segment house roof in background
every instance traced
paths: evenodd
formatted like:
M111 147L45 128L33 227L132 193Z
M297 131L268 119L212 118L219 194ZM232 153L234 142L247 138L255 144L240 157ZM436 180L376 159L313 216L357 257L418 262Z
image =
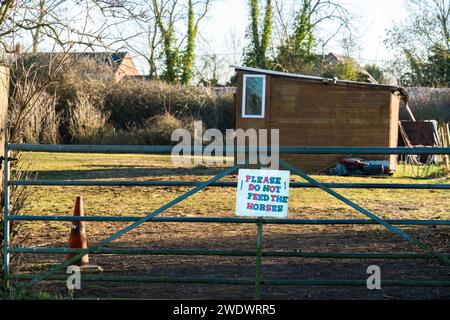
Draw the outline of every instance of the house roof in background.
M28 53L24 53L28 56L53 56L64 55L66 54L71 57L75 59L79 59L84 58L91 59L99 63L104 64L113 68L114 72L118 69L128 54L125 50L121 52L70 52L66 53L60 52L48 52Z
M113 68L114 71L117 70L129 52L73 52L68 54L77 58L86 58L95 60L96 62L104 64Z
M345 55L339 55L332 52L331 52L327 55L318 55L317 57L320 59L324 60L331 57L335 59L337 63L338 62L343 62L350 61L353 66L356 70L358 72L366 75L367 76L370 83L378 83L376 79L362 66L353 58Z

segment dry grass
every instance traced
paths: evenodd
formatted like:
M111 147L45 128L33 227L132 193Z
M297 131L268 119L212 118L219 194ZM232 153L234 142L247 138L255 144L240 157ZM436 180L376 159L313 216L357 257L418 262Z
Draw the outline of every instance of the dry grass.
M233 93L229 91L218 92L208 88L186 86L169 84L159 81L127 80L111 86L105 99L104 109L111 112L111 122L116 129L130 129L134 127L141 128L147 120L155 116L162 115L168 113L183 121L187 119L200 119L206 124L208 128L216 128L222 130L232 128L233 122L233 108L234 102Z
M68 109L69 113L68 122L69 132L73 142L81 144L84 143L98 143L97 138L107 127L107 122L109 115L94 106L86 93L80 92L77 97L75 102L68 102Z

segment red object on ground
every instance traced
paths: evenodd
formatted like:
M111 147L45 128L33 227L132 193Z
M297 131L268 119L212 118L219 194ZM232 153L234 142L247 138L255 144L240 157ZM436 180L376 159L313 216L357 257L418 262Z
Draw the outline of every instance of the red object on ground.
M347 158L339 161L341 164L350 169L361 169L368 165L369 164L361 159L355 158Z
M70 235L69 240L69 244L70 248L77 249L87 249L88 247L86 232L85 223L84 221L73 221L72 223ZM84 217L84 211L83 200L81 196L77 196L75 204L74 213L74 217ZM81 266L89 264L89 259L88 255L85 255L73 263L75 265ZM76 253L69 253L67 259L68 259L76 255Z

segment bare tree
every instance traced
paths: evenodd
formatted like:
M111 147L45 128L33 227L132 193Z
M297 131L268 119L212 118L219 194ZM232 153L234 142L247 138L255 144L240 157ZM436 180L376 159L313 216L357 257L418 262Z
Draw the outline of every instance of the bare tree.
M33 40L33 46L32 51L33 53L37 53L39 41L40 39L40 32L42 24L43 24L46 12L46 4L45 0L39 0L38 20L37 23L35 31L34 29Z
M164 64L165 70L163 78L169 82L180 82L186 84L192 79L193 73L195 54L195 48L198 32L199 24L205 17L209 9L211 0L205 0L195 1L189 0L186 7L181 4L179 0L152 0L152 11L154 20L152 20L156 25L161 38L162 50L164 57ZM175 25L181 20L186 21L186 30L178 38ZM185 47L182 51L183 43Z
M69 54L29 55L21 54L15 58L10 66L11 70L10 93L10 100L8 112L8 140L11 142L22 142L23 136L35 137L26 131L33 130L35 135L39 135L40 129L44 122L52 119L56 121L52 123L47 122L47 128L55 133L57 124L55 112L56 99L55 94L50 93L48 89L55 83L57 75L69 61ZM57 138L53 138L53 142L56 142ZM40 142L38 141L27 141L30 142Z
M7 64L11 68L10 97L7 137L9 142L21 142L23 137L31 130L36 135L47 134L50 130L43 130L43 126L54 131L58 130L55 112L55 101L56 97L50 88L57 81L57 77L63 69L76 63L77 55L71 55L75 50L84 51L99 47L103 49L108 49L121 40L110 34L111 28L123 23L125 17L118 14L124 9L120 5L121 0L101 1L75 0L68 1L58 0L36 0L24 1L6 0L0 2L0 51L3 55L3 64ZM29 193L27 187L11 187L11 195L12 213L18 215ZM50 53L38 54L38 47L45 38L46 47L51 47ZM18 175L21 171L21 161L11 164L12 173ZM20 231L17 224L11 224L10 232L12 237ZM19 50L26 41L31 45L29 49L25 45L23 50ZM0 226L0 238L3 241L2 230ZM66 10L68 6L72 6L72 10ZM49 127L49 121L54 127ZM20 157L19 153L13 156ZM20 175L15 177L20 180Z
M85 51L95 48L110 49L116 42L123 40L111 34L111 28L116 27L125 21L128 15L123 12L130 9L129 1L126 7L119 0L101 1L75 0L71 1L53 0L33 0L29 1L3 1L0 6L0 41L11 70L9 137L10 141L19 141L23 135L25 128L29 127L30 114L40 114L36 108L44 105L42 101L52 101L52 97L47 97L49 89L55 82L59 73L68 65L75 64L77 59L83 58L83 54L73 55L74 50ZM17 38L26 39L26 35L30 35L31 41L31 48L18 49L20 45L13 46ZM51 45L51 53L38 54L38 46L41 42L44 37L47 46ZM66 10L68 5L77 6L77 10Z
M303 66L310 68L311 63L315 63L315 54L320 44L322 50L333 39L344 31L351 34L351 23L352 15L339 0L303 0L299 2L287 2L279 0L275 0L276 24L276 28L279 37L278 40L275 61L275 67L287 71L300 71L305 72ZM321 26L326 23L333 25L332 31L328 33L321 32Z
M409 15L405 22L399 23L387 32L387 37L384 44L395 53L395 58L391 63L391 67L404 85L448 86L449 77L448 57L450 54L450 0L407 0L406 5Z
M267 68L268 60L267 53L272 37L272 17L273 13L272 4L272 0L266 0L264 10L265 10L263 18L260 17L260 5L258 0L252 0L249 2L250 8L250 26L249 30L250 46L245 54L245 61L246 65L263 68ZM262 28L260 25L262 19Z

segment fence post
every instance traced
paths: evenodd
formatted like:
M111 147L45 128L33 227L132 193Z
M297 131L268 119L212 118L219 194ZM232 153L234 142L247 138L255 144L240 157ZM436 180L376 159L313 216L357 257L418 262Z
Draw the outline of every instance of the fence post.
M0 66L0 156L4 156L4 147L6 143L7 139L8 115L8 105L9 83L9 68L5 66ZM0 191L2 190L3 184L1 182L0 186ZM0 175L0 182L2 181Z
M7 137L8 105L9 77L9 68L5 66L0 66L0 156L7 158L8 154L6 146L8 135ZM6 242L9 238L9 222L6 213L5 201L7 198L7 184L3 179L7 180L8 167L7 160L5 160L4 172L0 168L0 214L4 214L2 240ZM7 245L5 242L4 245L1 249L3 253L3 260L0 264L3 266L5 285L7 285L9 256L7 250ZM5 207L5 213L2 212ZM4 163L0 162L0 166Z
M10 233L9 228L10 224L9 217L9 188L8 184L9 176L9 159L10 152L7 144L5 144L4 163L4 170L3 191L4 193L3 214L3 269L4 283L6 287L8 286L9 268L9 252L8 252L10 241Z
M262 260L262 236L263 218L259 218L257 224L257 232L256 253L256 267L255 288L255 300L260 300L261 296L261 274L262 264L261 266Z

